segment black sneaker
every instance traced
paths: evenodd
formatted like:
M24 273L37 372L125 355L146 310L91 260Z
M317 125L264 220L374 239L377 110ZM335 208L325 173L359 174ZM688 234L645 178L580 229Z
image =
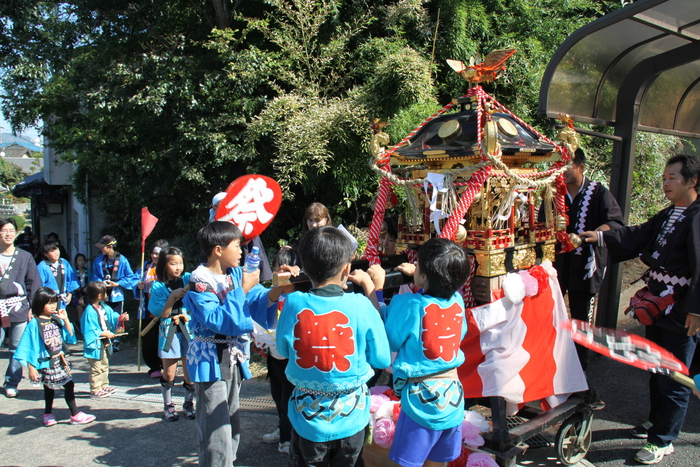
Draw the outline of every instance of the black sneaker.
M196 413L194 405L192 401L185 401L183 405L183 409L188 420L192 420L196 418Z
M640 425L635 427L630 430L630 434L635 438L646 439L648 438L648 431L652 426L652 422L646 421Z

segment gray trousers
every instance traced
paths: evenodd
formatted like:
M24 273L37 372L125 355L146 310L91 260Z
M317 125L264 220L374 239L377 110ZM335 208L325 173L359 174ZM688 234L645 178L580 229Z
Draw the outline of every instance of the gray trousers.
M197 415L196 420L199 451L199 467L231 467L236 459L240 438L239 394L241 382L240 370L237 364L233 369L233 376L231 380L222 380L211 382L194 383L197 397Z

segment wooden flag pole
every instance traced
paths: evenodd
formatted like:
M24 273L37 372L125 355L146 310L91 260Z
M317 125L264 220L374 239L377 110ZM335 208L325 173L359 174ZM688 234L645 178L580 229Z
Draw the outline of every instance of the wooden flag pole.
M138 339L137 343L138 361L138 372L141 368L141 349L142 345L141 338L141 332L143 316L146 312L143 309L144 294L146 293L145 281L146 283L146 270L144 262L145 258L145 244L146 238L150 235L158 221L158 219L149 212L147 207L143 207L141 211L141 237L142 241L141 250L141 269L142 271L141 282L144 283L144 287L141 291L140 295L138 315Z
M142 340L141 331L142 326L143 306L143 300L145 292L145 285L143 290L141 289L138 312L138 330L137 353L137 368L139 372L141 369L141 338ZM144 262L145 256L145 243L142 243L141 259L142 271L141 281L145 283L145 266Z

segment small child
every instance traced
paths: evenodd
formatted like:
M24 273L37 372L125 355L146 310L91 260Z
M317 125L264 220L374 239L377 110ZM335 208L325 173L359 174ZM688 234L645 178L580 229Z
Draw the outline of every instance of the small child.
M74 269L79 286L79 288L73 291L72 299L71 303L75 308L78 314L78 322L80 319L84 311L85 307L84 299L89 279L89 272L87 268L87 259L85 255L81 253L75 254L74 263Z
M42 250L45 259L36 266L44 287L48 287L54 290L59 296L59 309L63 310L71 300L72 292L80 287L76 274L69 262L60 256L59 244L54 241L49 241L43 245Z
M288 361L279 354L276 344L276 327L270 330L264 329L255 322L254 340L257 346L267 351L267 365L271 394L276 406L279 418L278 428L274 431L263 435L262 441L269 444L278 443L278 450L283 453L288 454L290 445L292 428L288 415L288 405L294 386L287 378L285 373ZM297 251L285 246L277 254L273 260L273 269L276 274L282 272L282 266L301 266L301 261ZM294 291L294 286L290 284L284 287L278 302L278 317L282 309L287 294Z
M126 312L120 315L104 302L107 298L107 287L102 281L92 281L87 286L86 295L89 303L81 319L81 328L84 335L84 354L90 365L89 378L91 397L102 398L109 397L117 389L109 386L109 357L112 353L112 344L119 319L126 322L130 319Z
M199 266L190 276L190 289L183 299L184 307L191 313L190 329L193 336L188 348L186 361L187 371L194 384L197 398L197 433L199 445L199 467L207 467L215 465L230 466L235 461L240 437L239 388L245 374L250 374L245 357L244 341L236 337L252 332L253 328L251 317L265 328L273 327L276 318L277 302L280 292L279 288L266 289L259 284L259 270L245 274L241 267L241 232L233 223L213 221L198 231L197 238L203 252L207 257L207 262Z
M189 286L190 273L183 272L186 266L182 252L176 247L167 247L159 252L159 257L156 268L156 281L152 282L150 288L149 311L155 316L161 317L158 335L158 353L162 361L162 375L160 379L164 403L164 420L169 421L177 421L179 416L172 401L172 392L178 361L182 362L184 380L183 385L186 391L185 400L183 407L186 417L191 420L196 418L193 401L194 395L194 387L191 383L187 372L186 359L188 344L191 339L188 323L189 319L188 313L181 300L187 292L186 286Z
M301 239L298 248L304 271L314 286L308 293L294 292L287 296L277 327L277 348L282 357L289 358L285 372L290 382L296 386L289 401L288 415L293 428L290 453L291 466L318 465L350 466L363 465L360 459L370 415L370 393L365 383L375 374L373 368L386 368L390 363L390 353L386 335L379 315L375 309L378 305L372 281L368 274L361 270L351 271L350 261L354 252L352 241L336 227L324 226L309 230ZM361 294L344 293L344 287L348 278L363 288L369 299Z
M65 309L58 309L59 295L49 287L42 287L36 292L32 301L32 312L36 319L31 320L27 325L14 356L17 361L27 366L30 380L37 383L43 383L44 390L45 410L43 417L43 422L46 427L54 426L58 423L52 413L53 403L56 389L63 388L65 401L71 411L70 424L86 424L95 420L95 416L78 411L75 400L74 387L65 353L65 343L76 343L73 328L67 316Z
M457 369L465 360L459 344L466 333L466 319L463 299L457 292L467 280L469 272L469 261L463 249L450 240L433 238L419 248L417 266L405 263L398 268L403 273L414 276L415 284L425 292L394 296L389 305L381 310L391 350L398 353L392 366L394 374L394 390L401 398L401 410L389 456L395 462L403 466L442 466L460 456L462 441L461 426L464 415L463 389L457 375ZM373 265L369 271L378 290L383 287L384 269Z

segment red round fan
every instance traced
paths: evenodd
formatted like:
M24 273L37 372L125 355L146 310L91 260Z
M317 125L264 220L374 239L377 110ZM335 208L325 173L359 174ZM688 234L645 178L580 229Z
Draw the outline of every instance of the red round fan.
M240 229L245 239L249 240L261 234L273 220L279 209L282 199L282 193L279 184L274 180L266 176L258 175L248 175L237 178L230 184L226 191L226 197L220 202L214 220L232 222Z

